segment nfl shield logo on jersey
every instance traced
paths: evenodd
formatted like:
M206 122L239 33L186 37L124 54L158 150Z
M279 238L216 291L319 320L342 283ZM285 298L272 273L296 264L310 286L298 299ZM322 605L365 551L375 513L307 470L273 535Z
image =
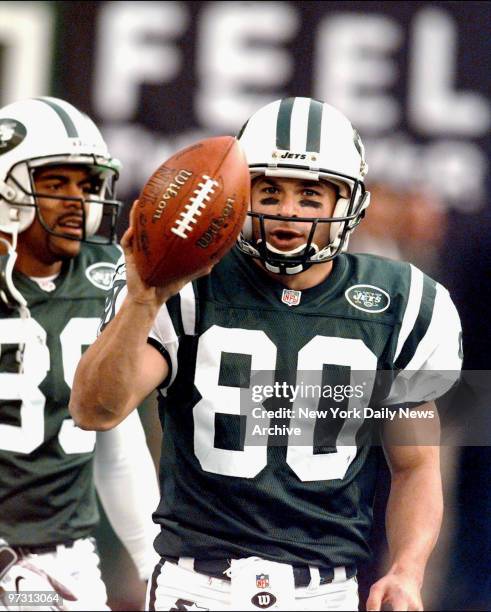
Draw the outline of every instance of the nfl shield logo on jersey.
M259 574L261 575L256 575L256 587L260 589L263 589L269 587L269 575L263 574Z
M299 304L301 299L301 291L299 291L288 289L283 289L281 301L289 306L295 306Z

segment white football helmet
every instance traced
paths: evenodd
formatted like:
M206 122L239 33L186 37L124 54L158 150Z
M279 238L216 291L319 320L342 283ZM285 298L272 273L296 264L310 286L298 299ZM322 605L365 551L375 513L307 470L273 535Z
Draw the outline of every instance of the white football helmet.
M347 247L349 235L362 219L371 198L365 188L364 179L368 169L364 156L364 147L358 134L349 121L342 113L330 105L310 98L294 97L274 101L257 111L241 129L238 138L246 156L252 177L260 175L318 181L322 179L335 184L338 189L338 197L332 217L310 219L261 214L249 211L243 230L238 239L238 246L245 254L261 259L268 270L282 274L298 274L313 264L331 260ZM289 252L280 251L265 241L264 219L280 219L290 222L312 220L312 229L306 244ZM330 242L325 245L317 245L312 241L317 223L330 223ZM255 240L252 234L252 217L259 220L260 237Z
M118 161L111 158L106 145L99 130L90 118L65 101L50 96L16 102L0 109L0 231L13 235L14 244L17 234L27 229L37 216L47 232L60 236L47 226L37 205L36 197L53 198L53 195L36 193L33 177L36 170L52 165L82 165L89 168L93 177L93 192L88 195L82 208L84 219L81 241L95 243L113 243L116 236L116 220L122 203L114 199L114 186L119 175L120 165ZM108 221L108 236L95 236L104 218ZM55 196L59 199L81 201L74 198ZM70 239L79 239L69 235L63 236Z

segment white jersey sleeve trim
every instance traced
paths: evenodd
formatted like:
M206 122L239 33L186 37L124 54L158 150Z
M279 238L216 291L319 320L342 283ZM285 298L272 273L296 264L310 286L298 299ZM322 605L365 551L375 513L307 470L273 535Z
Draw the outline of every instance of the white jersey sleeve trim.
M188 283L179 293L180 297L181 313L183 327L185 335L195 335L196 323L196 300L194 292L194 288L192 283Z
M440 284L436 282L436 295L431 320L425 335L420 342L412 358L405 368L407 370L457 370L461 369L462 360L459 354L461 326L459 316L447 290Z
M397 360L405 343L415 324L419 313L423 294L423 281L424 277L421 271L410 263L410 268L411 274L409 295L398 338L396 350L393 361Z
M459 380L462 363L461 340L461 326L459 316L447 290L440 284L436 282L436 294L430 323L412 358L405 368L398 375L385 402L388 405L406 402L425 402L434 400L444 394Z
M169 356L171 363L171 376L167 385L168 386L173 382L177 374L178 363L177 362L177 355L179 344L179 340L170 316L167 306L164 304L160 309L148 337L152 338L161 344L166 350Z

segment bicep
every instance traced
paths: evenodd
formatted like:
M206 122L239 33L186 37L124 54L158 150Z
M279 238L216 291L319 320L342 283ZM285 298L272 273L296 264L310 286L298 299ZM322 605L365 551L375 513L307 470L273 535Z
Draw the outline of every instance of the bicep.
M138 378L135 382L135 397L132 403L140 404L146 397L158 387L168 378L170 371L169 365L164 353L158 350L154 345L148 343L143 350L138 374Z
M439 460L440 422L438 412L434 402L428 402L412 409L408 409L413 416L395 418L391 421L385 422L383 430L383 442L384 450L391 472L395 473L426 466L439 466Z

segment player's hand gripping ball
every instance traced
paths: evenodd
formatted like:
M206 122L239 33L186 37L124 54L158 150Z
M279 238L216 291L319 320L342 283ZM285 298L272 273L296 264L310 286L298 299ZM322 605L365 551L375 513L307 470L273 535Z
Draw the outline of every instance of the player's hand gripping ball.
M171 281L190 275L211 264L218 262L233 245L243 225L250 200L250 175L246 160L237 139L226 136L203 140L175 154L157 169L145 185L139 197L135 217L135 261L140 276L149 286L162 286Z

